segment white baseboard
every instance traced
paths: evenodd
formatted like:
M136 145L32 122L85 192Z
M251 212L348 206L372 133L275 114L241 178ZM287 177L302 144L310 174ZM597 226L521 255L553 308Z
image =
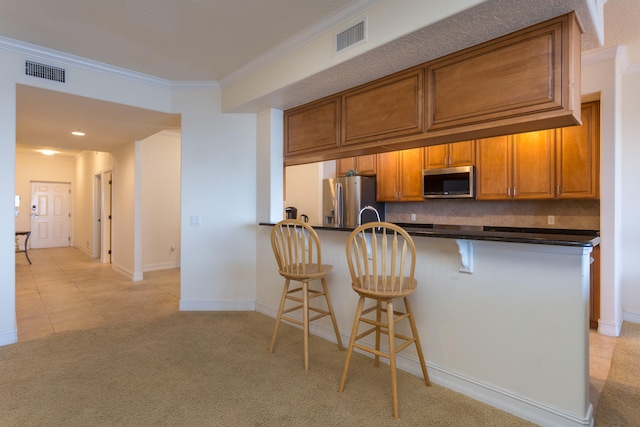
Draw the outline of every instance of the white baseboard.
M590 405L586 418L582 419L556 410L545 405L466 377L431 364L427 363L427 368L431 382L452 390L541 426L563 426L586 427L593 425L592 406ZM406 353L397 353L397 368L416 376L422 377L422 371L417 357ZM310 326L310 333L331 342L336 343L336 338L332 327L312 322ZM257 302L256 311L275 319L278 310ZM347 335L340 333L344 347L348 345L351 331ZM372 358L371 353L356 351ZM383 363L388 363L387 359L382 358ZM295 327L302 328L298 325L290 324ZM389 351L386 347L382 351ZM369 345L374 346L373 341Z
M633 323L640 324L640 313L636 312L628 311L624 311L623 316L624 321L629 321L627 322Z
M179 311L256 311L256 305L255 300L186 300L182 300L181 298L179 306Z
M138 273L135 273L118 265L112 263L112 268L116 271L124 275L133 281L139 281L143 280L143 274L142 272Z
M608 336L617 337L620 335L621 330L623 322L623 317L626 314L621 313L619 319L615 322L605 322L599 319L598 326L598 333Z
M2 346L17 343L18 339L17 331L15 328L14 330L4 331L0 332L0 346Z
M86 254L92 257L93 257L93 254L91 250L83 248L81 245L75 245L74 243L73 247L77 248L77 249Z
M180 263L179 261L177 262L166 263L156 264L146 265L142 267L143 274L145 272L147 272L163 270L171 269L180 268Z

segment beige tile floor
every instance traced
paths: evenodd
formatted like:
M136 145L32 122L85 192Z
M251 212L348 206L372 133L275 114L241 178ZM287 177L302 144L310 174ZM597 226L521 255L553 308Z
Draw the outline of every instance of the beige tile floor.
M180 270L174 269L144 273L144 280L134 282L112 268L111 264L104 264L73 247L66 248L34 249L28 252L33 264L29 265L23 253L16 254L16 305L18 332L18 341L25 341L44 337L64 331L85 329L139 319L143 319L178 311L180 290Z
M180 269L165 270L145 273L143 281L133 282L114 270L110 264L103 264L75 248L68 248L39 249L28 251L33 264L29 265L22 253L16 254L16 299L18 334L18 341L25 341L44 337L65 331L83 329L157 316L178 311L180 290ZM601 335L591 330L590 335L590 398L595 408L607 376L616 342L615 338Z

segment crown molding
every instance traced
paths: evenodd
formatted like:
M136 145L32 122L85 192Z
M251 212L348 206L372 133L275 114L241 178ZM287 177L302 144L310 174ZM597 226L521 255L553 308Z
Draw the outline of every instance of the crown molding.
M614 46L614 47L590 50L582 53L581 58L581 65L586 66L605 61L615 59L622 47L619 46Z
M238 81L264 66L270 62L300 47L314 39L324 34L354 17L367 11L385 0L357 0L350 3L321 20L317 22L313 25L275 47L267 51L220 80L220 86L224 88Z
M204 88L219 87L218 81L173 81L130 70L51 49L20 41L0 36L0 49L6 50L18 53L31 58L38 58L44 62L49 61L64 65L72 66L90 71L135 81L139 83L156 86L166 89L185 88Z

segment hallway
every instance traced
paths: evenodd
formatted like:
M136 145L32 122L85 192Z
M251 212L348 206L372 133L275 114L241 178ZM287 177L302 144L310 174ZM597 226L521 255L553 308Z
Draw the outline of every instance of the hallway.
M178 311L180 294L180 269L175 269L147 272L143 281L133 282L112 268L111 264L104 264L73 247L29 250L29 256L33 264L29 265L23 253L16 254L16 310L18 329L18 342L41 338L65 331L91 328L161 315Z

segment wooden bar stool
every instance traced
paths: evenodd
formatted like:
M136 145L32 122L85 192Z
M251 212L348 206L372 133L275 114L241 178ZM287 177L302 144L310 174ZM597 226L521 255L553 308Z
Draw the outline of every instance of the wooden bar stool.
M285 282L269 350L270 354L274 350L279 324L283 320L303 326L304 339L304 368L308 371L308 353L309 323L326 316L330 316L332 321L339 349L343 350L341 339L334 314L326 281L326 274L332 270L332 265L322 264L320 239L314 229L306 223L293 219L288 219L280 222L273 227L271 234L271 241L274 254L278 264L279 274L285 278ZM309 304L310 299L325 297L327 309L318 308ZM322 290L310 289L309 283L316 280L321 280ZM302 321L289 315L289 313L302 309ZM290 281L300 282L300 286L290 290ZM285 308L287 301L293 301L294 305ZM310 311L314 315L310 318Z
M352 280L352 288L360 295L339 388L339 392L343 391L354 347L374 354L374 366L379 367L379 357L389 358L391 380L393 413L394 419L399 417L396 374L396 354L414 342L426 385L430 385L429 379L411 305L408 296L415 291L417 283L414 277L416 254L415 244L407 232L394 224L383 222L371 222L363 225L355 229L348 238L346 248L348 265ZM412 336L396 333L396 322L408 320ZM388 335L388 352L381 350L380 334ZM375 342L374 347L360 340L375 332ZM402 299L406 308L402 311L392 303L396 299ZM364 305L367 298L375 301L375 305L365 309ZM360 323L368 325L368 329L358 334ZM386 313L386 322L383 318L382 312Z

